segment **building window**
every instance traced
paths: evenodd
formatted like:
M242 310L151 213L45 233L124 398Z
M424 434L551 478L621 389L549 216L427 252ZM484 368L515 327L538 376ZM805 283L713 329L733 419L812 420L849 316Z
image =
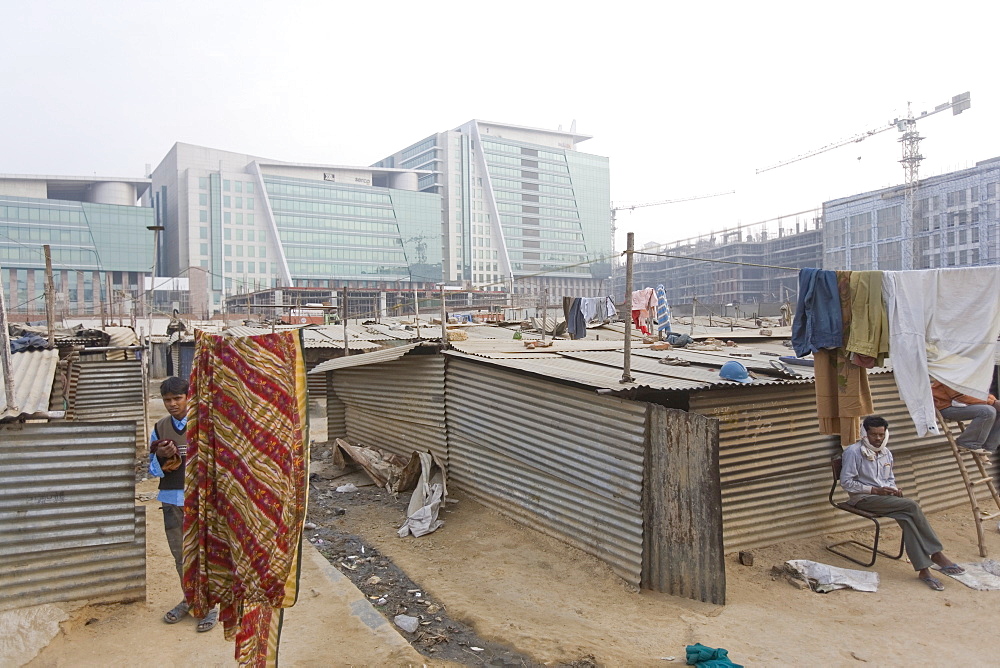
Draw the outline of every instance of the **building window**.
M199 222L209 222L208 213L208 209L199 209Z
M231 273L232 271L232 262L230 261L225 261L224 264L224 268L226 273Z
M206 239L206 241L209 237L209 229L206 227L200 227L199 230L199 238L202 239Z
M254 192L254 184L251 182L247 182L245 191L248 194L253 194Z
M204 190L208 190L209 181L207 177L198 177L198 185L199 189Z
M227 192L230 191L231 187L230 182L229 180L223 180L223 191Z
M225 211L223 215L225 225L226 224L230 224L231 222L231 214L229 211Z
M209 255L209 245L206 243L201 243L200 246L200 255L205 256Z
M241 275L244 271L243 262L237 260L236 265L236 273Z
M227 195L226 194L223 198L223 203L224 207L229 208L231 207L231 196Z
M235 214L235 223L239 225L242 225L244 221L244 214L239 212Z
M253 209L254 207L254 202L253 198L247 196L246 201L246 209Z
M242 192L242 188L243 182L239 181L234 181L233 185L234 185L235 192L240 193Z
M199 193L199 206L207 207L209 204L209 195L206 193Z
M237 196L236 198L235 196L235 208L239 209L243 208L243 199L241 196Z

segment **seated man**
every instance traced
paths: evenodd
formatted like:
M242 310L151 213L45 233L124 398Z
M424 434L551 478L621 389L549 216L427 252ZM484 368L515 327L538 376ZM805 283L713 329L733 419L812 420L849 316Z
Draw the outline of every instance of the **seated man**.
M984 450L995 455L1000 444L1000 422L997 418L996 399L991 393L986 400L978 399L958 392L936 380L932 380L931 386L935 407L948 420L961 421L965 422L965 429L956 439L957 445L974 450Z
M886 446L888 440L887 421L879 416L868 416L863 422L863 437L847 448L842 455L841 485L849 496L849 503L859 509L878 515L895 519L901 528L906 552L920 579L933 589L939 591L944 589L940 580L932 576L929 569L933 561L945 574L959 575L965 571L942 553L942 546L917 503L904 497L895 484L892 454Z

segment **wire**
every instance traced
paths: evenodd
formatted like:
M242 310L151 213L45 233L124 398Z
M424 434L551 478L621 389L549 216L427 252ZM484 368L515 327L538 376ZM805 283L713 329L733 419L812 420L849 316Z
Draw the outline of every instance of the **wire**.
M658 253L652 253L637 251L632 251L633 254L691 260L747 266L767 268L798 272L802 268L796 268L773 265L713 259L703 258L685 255L681 255ZM623 253L628 253L628 250Z

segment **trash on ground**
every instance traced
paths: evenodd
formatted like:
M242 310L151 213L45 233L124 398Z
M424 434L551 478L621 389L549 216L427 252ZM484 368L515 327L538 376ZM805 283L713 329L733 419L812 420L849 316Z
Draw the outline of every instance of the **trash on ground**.
M1000 590L1000 563L990 558L982 562L959 563L963 567L965 572L960 574L954 574L944 573L955 580L974 590L983 591ZM933 568L940 571L938 567Z
M419 453L420 474L407 509L407 519L397 532L400 537L411 535L418 537L431 533L443 525L443 521L438 519L439 510L447 495L447 490L442 468L430 452Z
M385 489L393 495L414 489L420 474L420 463L417 451L413 452L408 459L393 453L369 446L353 445L342 439L337 438L336 443L335 463L346 463L343 454L361 466L376 485Z
M787 560L786 564L807 579L813 590L822 593L845 588L850 588L858 591L871 592L877 591L879 583L879 577L877 572L841 568L807 560Z
M729 659L727 650L722 648L714 648L706 646L700 643L697 643L686 647L686 661L687 665L699 666L703 668L721 668L725 667L738 668L743 668L742 665L733 663L731 659Z
M350 493L358 491L358 487L352 483L347 483L347 484L339 486L335 489L336 492L341 493Z

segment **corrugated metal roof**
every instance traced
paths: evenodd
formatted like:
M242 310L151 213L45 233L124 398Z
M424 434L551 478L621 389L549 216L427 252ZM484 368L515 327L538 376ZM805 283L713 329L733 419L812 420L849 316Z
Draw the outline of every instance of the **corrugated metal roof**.
M451 342L453 348L461 352L474 356L504 358L515 356L519 358L533 358L543 355L550 356L563 352L604 351L620 349L622 346L621 342L611 341L579 340L552 340L552 346L532 349L526 348L523 340L506 339L479 339Z
M312 348L333 349L344 350L344 341L341 331L339 337L333 332L329 330L307 329L303 329L303 344L305 348ZM348 349L361 351L376 350L380 348L380 345L369 340L352 340L348 339Z
M341 369L397 360L417 348L422 346L437 347L437 344L421 342L408 344L357 355L352 355L323 362L312 369L308 374L314 374Z
M365 325L365 328L371 332L383 335L387 337L403 340L410 340L418 338L416 327L414 325L412 330L402 329L395 329L386 324L377 323L373 324ZM432 338L436 332L440 333L440 325L435 326L422 321L420 328L420 334L422 338Z
M5 388L3 371L0 367L0 420L8 419L48 411L50 394L59 357L58 349L36 351L26 351L13 354L12 359L14 390L14 404L18 410L10 410Z
M495 365L515 369L596 389L622 390L643 387L654 389L679 390L689 390L708 389L709 383L669 378L635 371L631 374L635 382L628 384L619 383L622 376L622 369L570 358L566 356L550 357L542 359L530 359L508 358L502 359L478 357L455 351L447 351L445 354Z

